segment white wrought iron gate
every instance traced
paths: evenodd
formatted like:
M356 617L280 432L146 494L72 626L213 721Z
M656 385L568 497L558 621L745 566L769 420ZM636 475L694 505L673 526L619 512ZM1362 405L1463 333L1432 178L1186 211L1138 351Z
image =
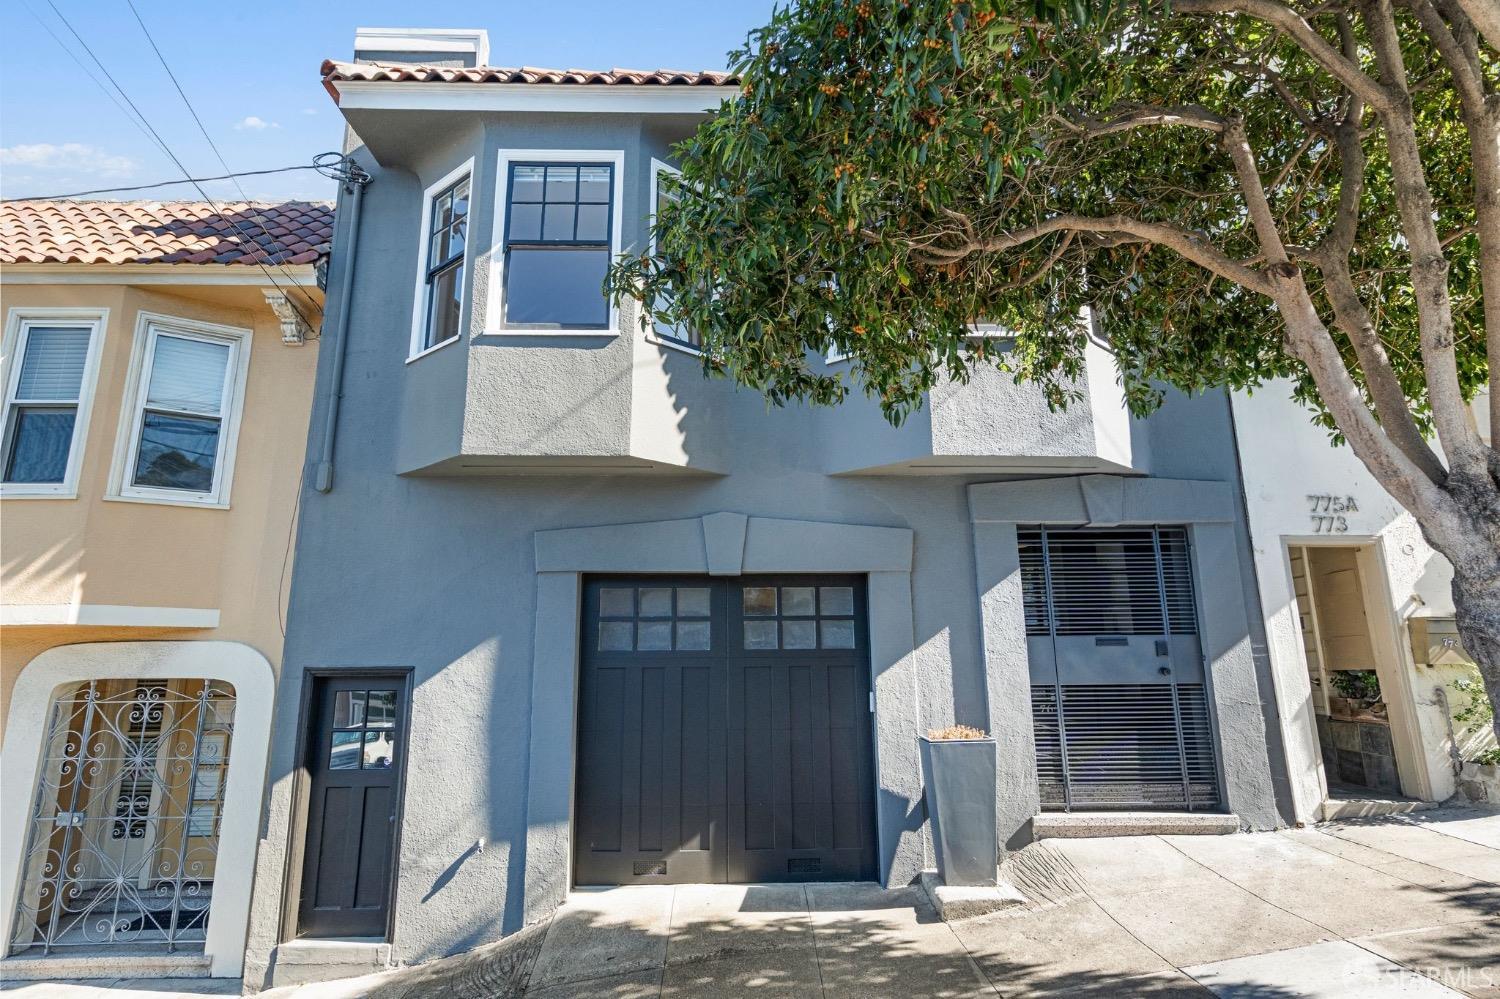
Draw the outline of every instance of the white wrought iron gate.
M1023 528L1019 535L1039 785L1043 809L1214 809L1221 805L1214 735L1209 713L1187 535L1182 528L1102 529Z

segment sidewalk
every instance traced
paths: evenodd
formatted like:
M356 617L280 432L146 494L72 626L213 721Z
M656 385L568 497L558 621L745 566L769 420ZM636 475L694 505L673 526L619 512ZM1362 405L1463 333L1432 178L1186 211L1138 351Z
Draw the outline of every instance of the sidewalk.
M1396 818L1346 821L1313 829L1218 837L1178 836L1046 841L1023 852L1013 874L1031 905L960 923L940 923L919 890L860 884L641 887L575 892L524 956L509 941L454 958L375 976L267 993L304 999L348 997L485 996L521 994L546 999L581 997L736 996L918 997L1029 996L1272 999L1297 996L1500 996L1500 815L1461 809L1444 809ZM156 999L205 993L165 982L143 989L141 983L13 986L7 999Z

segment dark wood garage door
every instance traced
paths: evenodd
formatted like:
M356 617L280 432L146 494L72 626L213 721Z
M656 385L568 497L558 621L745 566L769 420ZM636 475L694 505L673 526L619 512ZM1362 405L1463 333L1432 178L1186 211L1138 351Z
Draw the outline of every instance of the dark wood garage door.
M582 652L575 842L575 883L588 884L811 881L872 879L876 874L871 708L864 580L842 575L733 578L660 577L592 579L586 587L581 634Z

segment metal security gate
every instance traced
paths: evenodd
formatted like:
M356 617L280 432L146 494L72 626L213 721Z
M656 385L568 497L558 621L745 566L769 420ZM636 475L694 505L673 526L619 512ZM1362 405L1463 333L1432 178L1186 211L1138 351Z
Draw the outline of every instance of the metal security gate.
M9 942L9 953L104 947L163 952L202 949L212 899L226 774L233 737L234 690L221 680L92 680L66 688L52 703L31 811L16 929Z
M1036 528L1018 532L1023 585L1039 784L1043 809L1216 809L1221 803L1186 531L1178 527L1105 530Z
M864 581L848 576L762 576L721 579L659 576L592 580L585 589L578 735L574 881L579 884L691 883L862 880L876 876L873 750Z

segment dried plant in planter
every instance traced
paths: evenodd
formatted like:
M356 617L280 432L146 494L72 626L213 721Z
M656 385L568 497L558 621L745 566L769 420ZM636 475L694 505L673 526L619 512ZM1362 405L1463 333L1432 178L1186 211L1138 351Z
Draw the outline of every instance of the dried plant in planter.
M988 738L988 734L984 731L974 727L965 725L955 725L945 728L928 730L928 740L933 741L967 740Z

